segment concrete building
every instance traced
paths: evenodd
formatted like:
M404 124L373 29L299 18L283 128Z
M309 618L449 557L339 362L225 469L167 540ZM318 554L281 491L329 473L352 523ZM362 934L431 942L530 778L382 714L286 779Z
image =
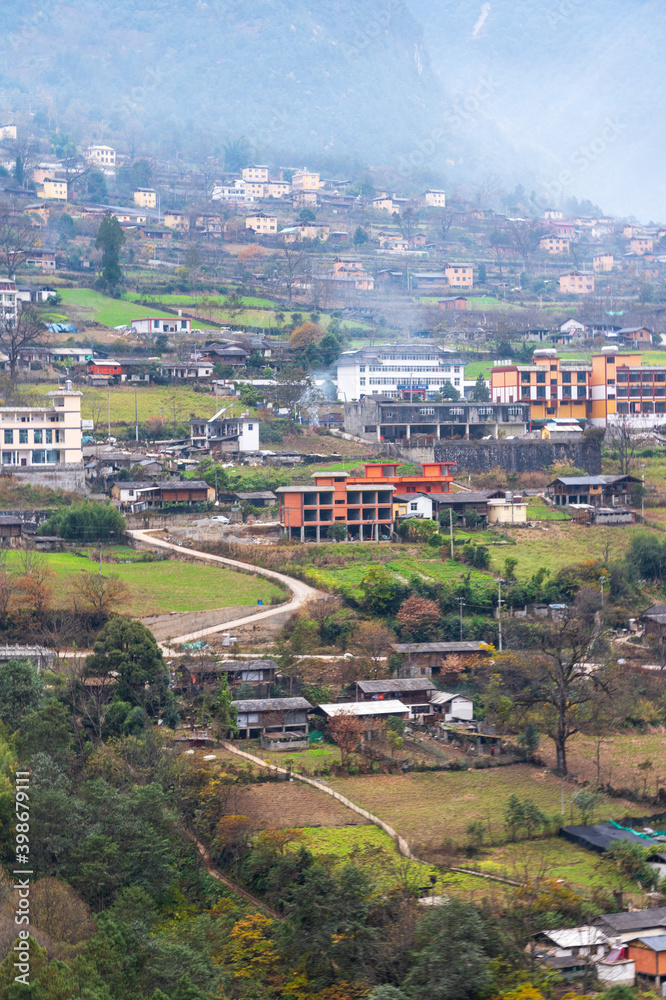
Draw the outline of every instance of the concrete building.
M429 189L424 192L423 198L426 206L431 207L439 207L444 208L446 205L446 195L444 190L433 189Z
M254 231L255 233L264 235L277 233L277 217L269 216L262 212L246 215L245 223L245 227Z
M0 325L12 325L16 322L17 316L17 308L18 292L16 284L13 280L7 279L0 279Z
M144 318L131 320L131 329L138 334L147 334L178 333L189 334L191 331L191 320L180 317L172 317L166 317Z
M265 165L250 165L243 168L241 172L241 177L244 182L269 182L269 167Z
M445 265L444 273L445 273L447 284L452 287L473 287L473 265L465 263L450 263Z
M146 188L137 188L133 194L133 199L135 204L143 208L157 208L157 193L154 189Z
M106 167L115 168L116 164L116 150L112 147L104 145L92 145L87 147L84 153L85 159L92 165L102 168Z
M528 403L481 403L464 400L429 403L394 400L384 395L364 395L358 402L344 403L344 428L346 432L371 441L388 441L404 445L413 440L425 444L452 438L479 438L488 436L499 437L500 432L521 436L526 433L530 419L530 407Z
M561 293L568 294L590 294L594 292L594 272L581 271L575 270L559 276L559 289Z
M410 344L404 345L386 344L344 352L336 363L337 371L338 399L346 401L358 400L365 396L374 394L407 399L411 398L430 399L448 383L462 393L464 377L464 364L449 351L440 347Z
M81 435L81 393L73 390L69 381L66 387L46 393L50 404L39 407L0 406L0 446L2 450L2 467L6 470L36 468L41 469L82 464Z
M593 255L593 269L595 273L609 272L613 270L614 262L614 257L612 253L608 252L604 252Z
M257 418L243 417L225 417L226 406L208 420L197 418L190 419L191 446L208 450L213 454L232 454L259 451L259 426L260 422Z
M45 178L37 193L39 197L48 200L52 200L67 201L68 197L68 184L66 180L54 178Z

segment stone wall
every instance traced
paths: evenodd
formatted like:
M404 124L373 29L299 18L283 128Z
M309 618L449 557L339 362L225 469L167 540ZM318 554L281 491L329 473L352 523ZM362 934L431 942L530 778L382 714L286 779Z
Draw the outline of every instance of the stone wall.
M439 443L434 446L434 461L455 461L457 465L456 473L481 473L498 466L508 472L522 472L543 471L555 463L573 466L583 470L589 475L601 474L601 445L599 440L585 440L573 443L565 443L536 439L457 441L449 443Z
M15 480L22 484L27 484L72 492L87 493L83 463L73 463L47 467L33 466L23 467L11 466L11 473Z

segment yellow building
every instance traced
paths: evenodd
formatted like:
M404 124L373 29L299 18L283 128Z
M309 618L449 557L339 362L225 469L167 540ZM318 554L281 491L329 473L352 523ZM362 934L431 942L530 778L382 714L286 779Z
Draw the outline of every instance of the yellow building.
M262 165L251 165L242 169L241 174L242 179L247 182L255 181L258 182L267 182L269 179L269 170L268 166Z
M570 294L588 294L594 292L594 272L572 271L560 276L559 281L559 288L560 292Z
M555 254L568 253L570 248L570 242L568 238L555 235L548 235L541 238L540 243L540 248L551 254Z
M56 170L55 167L35 167L33 170L33 181L38 185L42 185L46 179L55 179Z
M651 237L637 236L633 236L630 240L629 247L630 251L639 255L643 255L647 253L652 253L653 249L653 240Z
M514 502L510 500L502 499L489 499L487 508L488 514L488 524L500 523L505 524L526 523L527 519L527 502Z
M154 189L142 188L137 188L133 193L134 203L139 206L145 208L157 208L157 194Z
M604 349L590 361L560 360L555 349L535 350L532 365L513 365L495 364L491 376L491 399L493 403L530 403L530 420L536 421L565 420L585 420L598 425L605 425L617 415L627 415L647 425L666 421L666 365L642 365L640 353L618 354L616 347Z
M263 213L255 213L246 217L245 224L246 229L250 229L259 234L273 234L277 233L277 217L269 216Z
M544 213L544 218L547 220L553 220L558 221L563 219L563 212L560 210L546 209Z
M399 206L394 201L392 197L385 196L372 199L372 208L376 210L385 211L391 214L399 214Z
M601 253L595 255L593 258L593 269L596 273L612 271L614 264L614 259L613 254L607 253Z
M190 228L190 223L188 215L182 211L174 210L164 210L164 226L173 229L180 231L188 231Z
M43 190L40 196L47 200L54 200L67 201L68 193L68 185L66 180L58 180L50 178L46 178L43 183Z
M445 191L436 189L429 189L424 192L424 197L425 205L431 207L440 207L444 208L446 205L446 196Z
M295 190L293 196L293 203L294 207L317 207L317 194L315 191L303 190L305 191Z
M17 126L14 124L4 124L0 126L0 141L9 140L17 140Z
M245 181L245 192L246 200L253 199L261 199L265 197L265 186L264 182L256 181Z
M319 173L312 172L306 169L302 169L294 172L291 181L292 187L294 191L318 191L323 186L320 177Z
M286 181L274 180L269 180L264 185L264 198L272 198L281 199L289 195L292 186Z
M453 287L473 287L473 266L470 264L450 263L445 265L444 271L448 284Z

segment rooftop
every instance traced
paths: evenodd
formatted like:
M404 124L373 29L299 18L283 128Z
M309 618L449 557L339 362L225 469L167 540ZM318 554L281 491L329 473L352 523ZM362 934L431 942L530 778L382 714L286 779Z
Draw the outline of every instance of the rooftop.
M476 641L463 641L461 642L439 642L417 643L397 643L391 644L392 648L397 652L401 653L422 652L438 652L445 653L468 652L477 652L482 651L487 644Z
M349 714L359 716L394 714L405 714L409 713L409 707L398 700L384 700L375 702L351 702L331 704L322 704L317 707L330 717Z
M241 712L295 711L296 710L308 710L313 707L307 700L301 697L293 697L291 698L255 699L234 701L231 704Z
M436 686L430 678L424 677L419 678L409 678L374 680L364 680L356 682L357 688L365 694L369 694L389 692L407 692L429 690L434 690Z

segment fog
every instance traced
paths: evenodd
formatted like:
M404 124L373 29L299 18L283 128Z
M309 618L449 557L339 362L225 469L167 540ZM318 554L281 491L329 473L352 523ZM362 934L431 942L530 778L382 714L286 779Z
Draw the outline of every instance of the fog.
M655 0L496 0L472 4L458 0L331 0L307 3L303 0L118 0L113 5L97 0L45 4L39 0L4 0L0 7L0 118L13 115L47 134L54 129L70 132L76 142L110 142L133 155L156 155L166 162L193 163L215 156L224 166L224 150L240 142L250 156L275 166L307 163L342 177L367 168L373 178L406 193L434 182L504 211L511 199L505 193L522 184L535 211L572 197L589 199L607 213L664 220L662 91L663 7Z

